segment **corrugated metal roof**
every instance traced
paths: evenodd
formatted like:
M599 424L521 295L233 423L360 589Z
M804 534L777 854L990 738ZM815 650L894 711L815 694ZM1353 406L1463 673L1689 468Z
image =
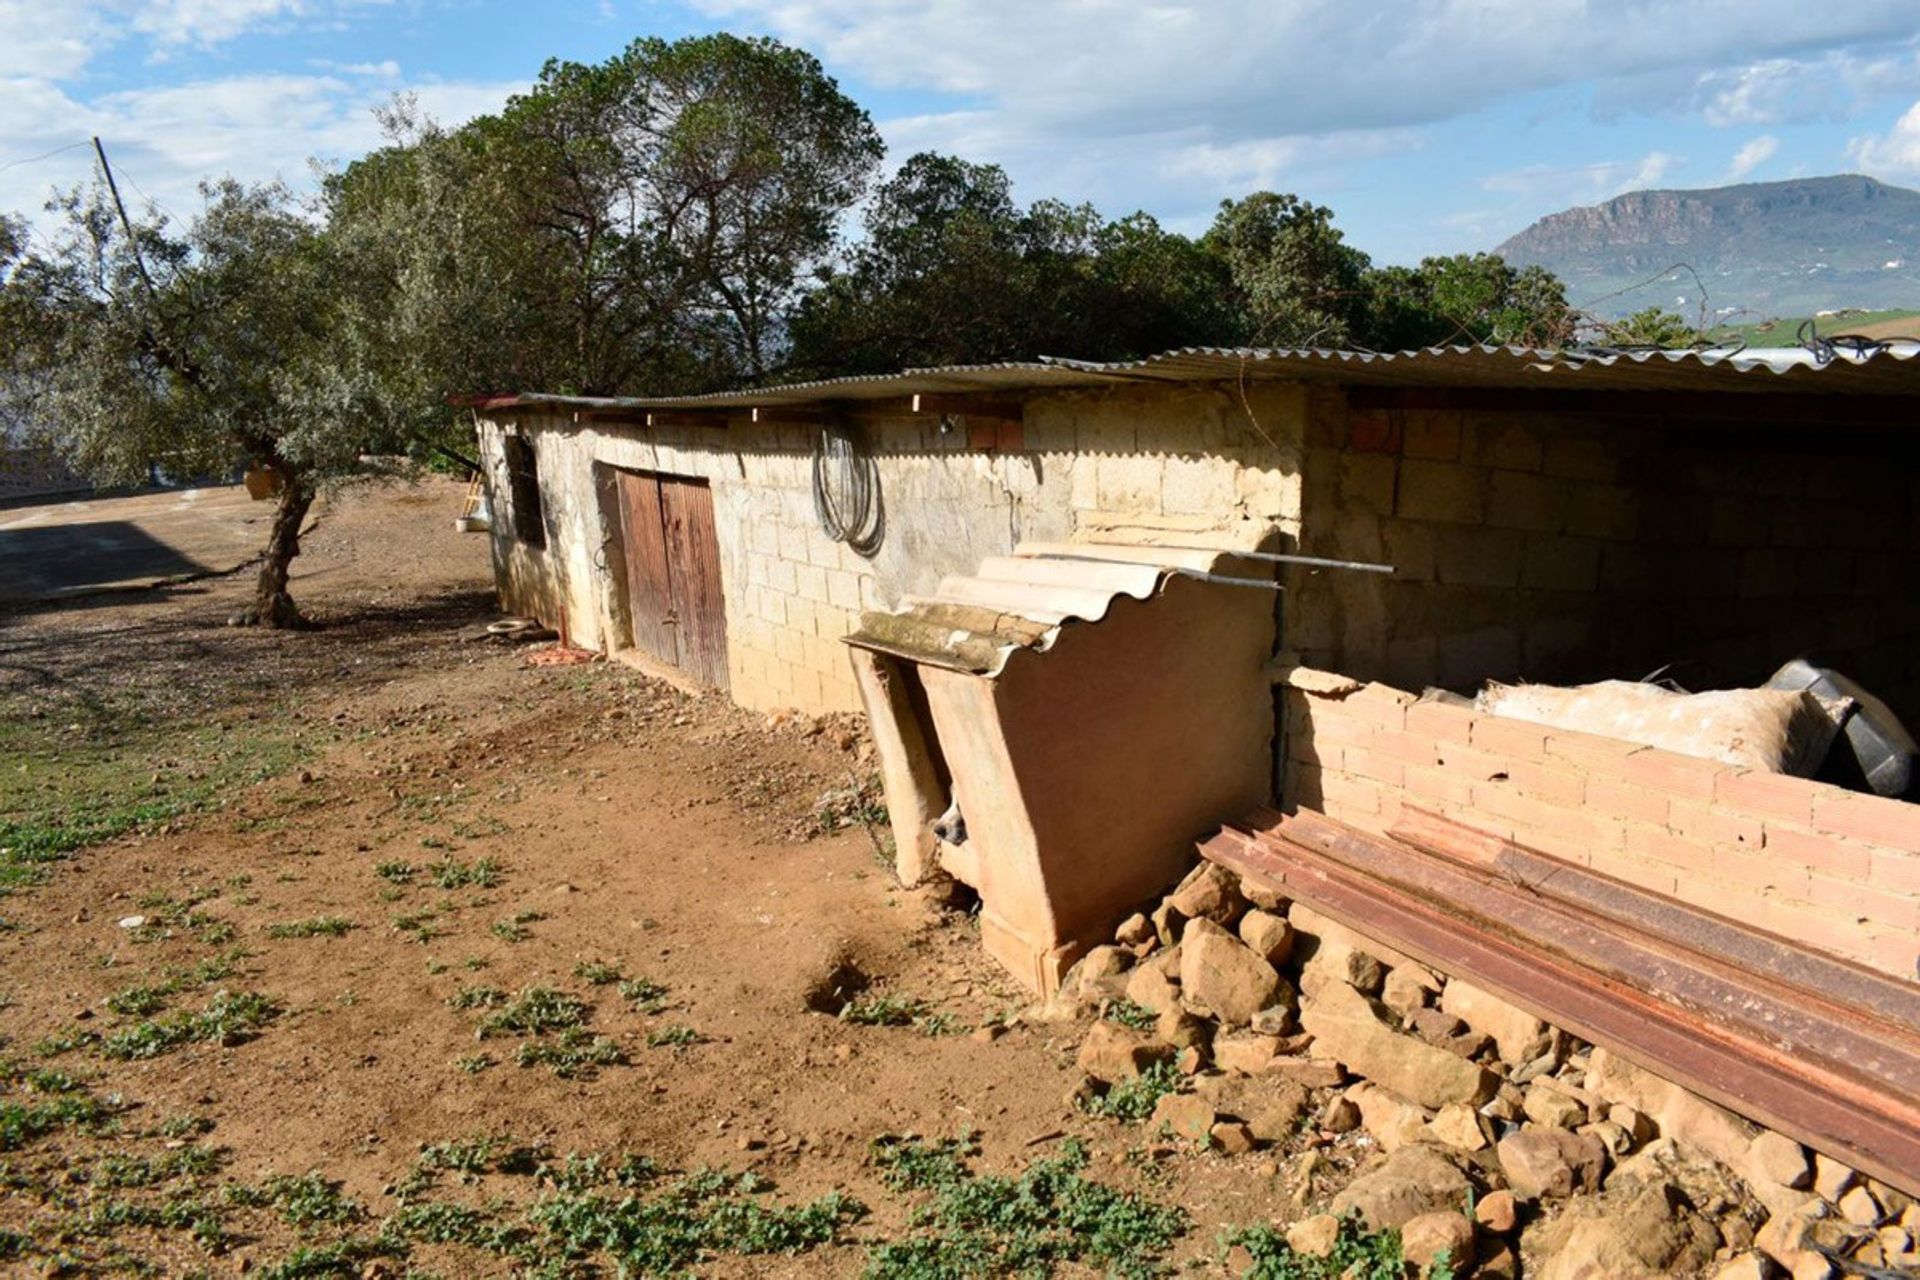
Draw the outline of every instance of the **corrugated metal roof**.
M1212 573L1236 559L1232 551L1093 543L1021 543L1010 556L988 557L973 575L948 575L931 596L906 598L899 610L865 612L856 631L842 638L845 643L936 666L997 678L1015 652L1049 650L1065 624L1101 622L1121 595L1144 601L1158 594L1170 576L1182 573Z
M1704 391L1920 396L1920 343L1900 341L1863 352L1837 351L1824 361L1810 348L1723 348L1673 351L1553 350L1498 346L1454 346L1390 353L1327 349L1186 347L1133 361L1102 363L1059 359L904 370L895 374L857 376L693 396L596 398L529 393L481 401L482 408L545 407L591 410L740 409L927 394L1035 391L1146 382L1293 381L1373 386L1693 392Z

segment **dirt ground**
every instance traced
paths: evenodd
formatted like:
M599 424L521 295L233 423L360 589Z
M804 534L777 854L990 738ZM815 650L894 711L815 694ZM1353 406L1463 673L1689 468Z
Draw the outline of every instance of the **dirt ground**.
M526 650L472 635L493 614L484 540L452 532L457 485L352 493L322 508L296 569L294 592L323 630L280 635L224 626L249 587L245 575L0 615L0 870L14 886L0 901L0 1267L26 1274L611 1275L641 1229L670 1233L707 1214L690 1250L694 1270L711 1275L963 1275L882 1248L928 1234L929 1191L901 1187L872 1145L893 1135L970 1139L975 1173L1010 1176L1085 1142L1087 1178L1139 1195L1114 1217L1177 1205L1189 1218L1165 1258L1084 1255L1059 1273L1220 1267L1225 1229L1300 1215L1307 1152L1230 1157L1196 1152L1072 1106L1073 1056L1086 1025L1032 1017L1023 992L982 955L966 909L900 888L875 854L866 749L855 724L750 716L715 696L693 699L620 666L529 667ZM772 1187L693 1190L681 1175L705 1167L760 1174ZM542 1033L478 1035L483 1020L560 1008ZM606 1210L623 1197L681 1207L650 1218ZM832 1016L857 996L861 1009L882 1026ZM802 1222L768 1214L804 1203L816 1211Z

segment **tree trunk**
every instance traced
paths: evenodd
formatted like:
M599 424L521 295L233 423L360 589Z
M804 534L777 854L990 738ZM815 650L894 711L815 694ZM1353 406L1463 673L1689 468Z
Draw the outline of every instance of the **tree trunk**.
M302 478L282 472L286 479L278 497L272 526L259 573L251 621L257 625L278 629L304 628L309 625L292 598L287 587L290 565L299 551L300 531L315 495L312 489Z

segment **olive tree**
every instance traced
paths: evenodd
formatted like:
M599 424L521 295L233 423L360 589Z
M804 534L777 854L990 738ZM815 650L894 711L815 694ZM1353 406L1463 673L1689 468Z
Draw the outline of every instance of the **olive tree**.
M123 224L105 190L80 188L51 202L52 226L42 246L9 236L0 287L1 357L10 416L49 443L77 469L105 485L140 485L159 473L174 479L229 476L243 462L263 467L277 487L275 512L260 564L250 619L269 627L296 627L304 621L286 585L303 524L321 484L359 472L362 454L395 446L316 407L302 374L324 349L335 300L327 240L278 185L248 186L229 180L203 186L203 206L184 228L151 210Z

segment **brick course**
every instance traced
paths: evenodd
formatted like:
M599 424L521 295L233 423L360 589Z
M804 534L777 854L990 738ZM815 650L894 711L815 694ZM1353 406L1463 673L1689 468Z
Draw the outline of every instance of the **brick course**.
M1602 737L1480 715L1468 707L1422 700L1378 683L1341 696L1287 690L1286 807L1310 806L1363 829L1385 833L1405 806L1421 808L1711 911L1796 939L1910 980L1920 956L1920 805L1885 800L1804 779L1749 770Z

